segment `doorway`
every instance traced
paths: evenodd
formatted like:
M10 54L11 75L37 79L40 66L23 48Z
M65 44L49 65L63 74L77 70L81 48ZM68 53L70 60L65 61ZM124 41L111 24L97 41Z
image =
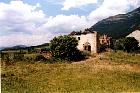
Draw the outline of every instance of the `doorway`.
M91 51L91 46L89 42L85 42L87 43L83 44L83 47L85 51Z

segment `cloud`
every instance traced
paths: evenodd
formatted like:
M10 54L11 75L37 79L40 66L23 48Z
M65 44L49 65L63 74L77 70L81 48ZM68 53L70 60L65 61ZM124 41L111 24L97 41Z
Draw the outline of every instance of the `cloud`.
M8 4L2 3L0 3L0 46L5 46L9 44L10 43L17 44L22 43L26 43L23 41L25 41L29 40L25 37L28 35L30 35L31 38L33 34L37 33L36 31L37 27L41 24L43 24L46 19L45 16L46 16L43 12L43 11L38 9L39 5L40 4L38 4L34 6L30 6L32 5L25 4L21 1L12 1ZM20 41L18 40L22 40L20 42L16 42L16 41ZM22 38L19 38L19 34L21 37ZM23 36L21 36L22 33ZM26 39L24 40L21 39Z
M37 10L38 3L37 6L33 6L26 4L25 4L21 1L11 1L10 4L0 3L0 15L1 13L0 20L0 31L2 31L1 34L3 34L9 32L9 33L16 32L21 32L28 31L25 33L29 33L34 29L35 31L36 26L44 21L45 15L42 10Z
M96 23L96 22L101 20L110 16L113 16L119 14L123 14L136 8L139 7L140 3L139 0L120 0L122 1L116 0L104 0L101 6L95 10L94 10L89 14L88 19L91 21L93 21L93 24Z
M63 6L64 7L60 9L63 10L69 10L71 8L76 8L84 5L93 4L97 3L97 0L65 0L62 4Z
M67 34L72 31L78 29L76 30L84 29L88 27L89 27L90 23L89 25L85 16L71 15L68 16L64 15L58 15L55 17L50 17L46 23L41 27L39 28L43 28L49 30L50 32L57 33L67 33Z
M53 37L52 34L49 33L45 34L40 34L42 35L38 34L33 34L31 35L22 33L18 33L18 36L17 33L13 34L15 33L11 34L7 36L8 35L4 36L1 36L0 39L0 46L3 47L11 46L18 45L26 45L30 46L33 45L37 45L45 43L45 42L49 42L49 40Z
M69 34L71 31L76 30L82 30L91 26L97 22L107 17L122 13L125 13L138 7L139 7L140 3L139 0L120 0L122 1L114 0L104 0L102 4L96 9L92 11L88 14L82 16L76 15L69 15L59 14L55 16L47 16L41 9L42 6L39 3L35 5L30 5L26 3L23 3L23 1L12 1L8 4L4 3L0 3L0 47L5 46L10 46L22 44L27 45L36 45L48 42L55 36L66 34ZM76 1L71 0L71 2L73 2L75 6L70 5L64 8L70 9L68 8L75 7L79 6L78 7L91 3L97 3L93 0L74 0ZM85 3L80 3L82 1ZM68 0L64 0L67 1L68 3Z
M138 0L128 0L128 2L127 2L130 9L132 9L140 7L140 1Z
M38 4L34 6L24 3L21 1L12 1L8 4L2 3L0 3L0 46L11 46L20 44L31 45L36 45L48 42L55 36L57 36L61 34L67 34L74 30L78 30L83 29L89 27L88 22L87 24L86 18L85 16L71 15L68 16L64 15L61 14L54 17L53 16L47 17L42 10L39 9Z

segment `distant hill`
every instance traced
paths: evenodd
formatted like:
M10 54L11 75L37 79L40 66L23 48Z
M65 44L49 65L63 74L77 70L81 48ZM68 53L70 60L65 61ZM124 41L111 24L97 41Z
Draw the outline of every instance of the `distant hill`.
M104 33L114 38L120 38L126 36L132 32L133 31L139 28L140 28L140 7L138 8L133 11L126 14L121 14L114 16L112 16L106 19L104 19L100 21L94 25L89 29L92 31L97 31L101 33Z
M17 49L22 48L26 48L28 46L24 45L16 45L18 46L14 46L11 48Z
M36 46L38 47L48 47L49 45L49 43L45 43L43 44Z
M0 47L0 51L6 48L8 47Z
M24 49L28 47L25 45L15 45L17 46L9 47L1 47L0 50L3 50L1 51L6 50L11 50Z
M45 43L40 45L34 46L29 46L32 48L48 48L49 47L49 43Z
M30 49L39 48L48 48L49 47L49 43L45 43L40 45L34 46L30 46L22 45L18 45L11 47L3 47L0 49L1 51L12 50L24 49L28 49L32 48Z

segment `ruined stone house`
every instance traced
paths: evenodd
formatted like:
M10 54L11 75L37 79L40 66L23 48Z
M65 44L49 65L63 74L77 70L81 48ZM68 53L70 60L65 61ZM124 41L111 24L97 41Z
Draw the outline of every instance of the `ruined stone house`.
M101 45L103 45L110 46L111 42L111 37L110 37L107 35L104 34L100 36L99 40Z
M73 32L69 35L71 35L77 39L78 40L78 44L77 48L82 51L90 51L92 53L98 53L100 48L99 33L95 31L93 32L88 31L84 32Z

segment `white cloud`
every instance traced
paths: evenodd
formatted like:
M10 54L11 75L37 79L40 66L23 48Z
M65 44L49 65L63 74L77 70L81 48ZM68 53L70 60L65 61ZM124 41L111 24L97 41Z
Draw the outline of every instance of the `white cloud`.
M95 10L93 10L90 14L86 14L89 16L69 15L67 15L59 14L54 17L54 16L47 17L45 13L41 10L40 9L41 5L40 4L36 4L35 6L24 3L21 1L12 1L8 4L4 3L0 3L0 47L3 46L11 46L20 44L31 45L36 45L48 42L55 36L57 36L61 34L69 34L71 31L76 30L81 30L89 27L104 18L121 13L125 13L132 8L131 10L138 7L140 4L139 0L120 0L122 1L114 0L104 0L104 1L101 6L100 6ZM74 0L76 1L71 0L71 2L73 2L75 6L70 5L64 8L65 9L70 9L68 8L84 5L84 4L79 2L83 1L85 4L92 3L97 3L93 0ZM77 5L80 3L82 5ZM69 1L65 0L66 1L68 2Z
M55 17L50 17L46 23L40 28L42 28L46 29L54 33L68 33L72 31L72 30L76 30L77 28L77 30L84 29L88 27L89 27L89 25L85 16L71 15L68 16L64 15L58 15Z
M63 9L62 7L61 10L69 10L71 8L79 7L85 5L97 3L97 0L65 0L62 5L63 5Z
M132 7L133 8L131 9L136 8L140 7L140 1L138 0L128 0L128 6L132 6L130 8Z
M4 31L3 33L7 32L8 31L12 32L11 31L17 32L16 31L18 32L24 28L25 32L27 29L28 31L33 30L36 26L44 21L45 15L42 10L37 10L38 3L37 6L33 6L26 4L25 4L21 1L11 1L10 4L0 3L0 24L1 28L0 29L2 28L4 29L0 31ZM7 31L6 29L7 27Z
M14 34L11 34L7 36L8 35L4 36L1 36L0 39L0 46L4 46L3 47L7 46L22 45L26 45L30 46L33 45L37 45L42 44L46 42L50 42L48 41L53 37L51 33L43 34L39 35L41 34L37 34L29 35L31 34L18 33L18 36L16 32L16 34L12 33Z
M32 20L36 21L41 19L44 18L45 15L42 10L37 10L37 8L41 5L37 4L35 5L37 6L33 6L26 4L25 4L21 1L11 1L10 4L0 3L0 12L7 13L14 13L10 16L13 17L17 16L15 17L22 16L24 17L24 20L29 20L29 18L32 22Z
M0 46L6 46L10 44L10 43L14 45L21 43L26 43L24 42L29 40L25 37L28 35L30 35L31 39L33 37L31 36L38 32L36 30L39 25L44 23L46 19L44 14L43 11L38 9L39 5L38 3L36 6L32 6L28 4L25 4L21 1L12 1L8 4L2 3L0 3ZM31 43L32 45L32 42Z
M53 38L55 36L62 34L67 34L76 29L78 30L83 29L89 27L88 22L87 24L86 17L84 16L72 15L68 16L64 15L58 15L54 17L49 17L47 18L43 11L38 9L38 5L34 6L27 4L26 4L21 1L12 1L8 4L2 3L0 3L0 41L0 46L9 46L21 44L30 45L34 45L41 44L47 42Z
M139 7L140 3L140 1L138 0L120 0L122 1L118 0L104 0L104 1L100 7L95 10L94 10L90 13L88 17L90 21L93 21L92 24L96 23L96 22L101 20L102 19L107 18L107 17L119 14L123 14L127 12L136 8Z

